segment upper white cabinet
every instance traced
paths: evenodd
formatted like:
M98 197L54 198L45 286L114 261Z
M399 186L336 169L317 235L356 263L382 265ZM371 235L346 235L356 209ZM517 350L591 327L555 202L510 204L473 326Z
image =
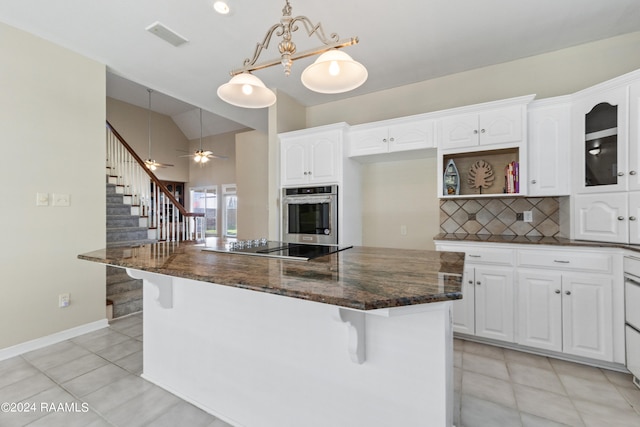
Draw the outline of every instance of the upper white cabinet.
M436 145L434 133L434 121L429 119L421 118L390 120L351 127L349 134L349 157L357 157L426 149L433 149Z
M637 175L637 169L629 169L628 152L628 86L621 86L581 96L573 103L572 116L574 139L573 149L574 155L574 191L579 194L615 191L625 191L629 189L629 176Z
M440 141L439 148L444 150L501 144L518 143L523 139L523 125L525 108L522 104L503 108L447 117L440 119Z
M571 105L568 97L560 97L548 100L531 102L528 111L528 130L529 134L527 143L529 152L529 160L528 177L529 181L528 196L558 196L570 194L571 171L569 154L570 150Z
M334 125L280 134L281 172L281 186L293 186L323 184L335 184L340 182L342 175L342 151L345 129L343 125L332 126Z

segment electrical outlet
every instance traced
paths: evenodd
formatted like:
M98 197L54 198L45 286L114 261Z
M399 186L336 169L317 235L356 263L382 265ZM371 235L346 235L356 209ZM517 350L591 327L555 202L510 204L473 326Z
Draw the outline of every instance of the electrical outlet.
M69 293L59 294L59 308L64 308L69 306L70 304L70 295Z
M400 234L403 235L407 235L407 226L405 225L401 225L400 228Z
M532 211L524 211L523 214L523 218L524 222L532 222L533 220L532 215Z

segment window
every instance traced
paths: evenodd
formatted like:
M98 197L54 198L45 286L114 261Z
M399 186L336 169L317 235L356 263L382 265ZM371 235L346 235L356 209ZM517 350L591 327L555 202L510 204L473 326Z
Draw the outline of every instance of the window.
M224 237L237 237L237 204L236 185L222 185L223 209L223 225L224 229L223 234Z
M192 188L190 191L190 200L191 206L190 211L194 213L202 213L205 215L204 219L205 237L210 236L219 236L218 221L218 207L217 186L212 187Z

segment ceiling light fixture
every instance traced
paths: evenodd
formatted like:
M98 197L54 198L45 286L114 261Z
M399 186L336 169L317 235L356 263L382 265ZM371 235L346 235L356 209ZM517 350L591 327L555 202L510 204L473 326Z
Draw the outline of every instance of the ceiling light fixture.
M226 15L230 13L230 7L227 2L219 0L214 2L213 7L216 12L222 15Z
M263 41L257 44L253 57L245 59L243 67L230 73L232 77L229 82L220 86L217 91L218 96L227 103L244 108L263 108L275 104L276 94L266 87L262 81L250 72L280 64L284 66L285 75L289 76L293 61L315 55L320 55L317 60L303 71L301 79L306 88L316 92L333 94L350 91L362 85L368 77L368 72L363 65L355 61L347 54L338 49L359 43L358 37L340 40L336 33L332 33L328 39L325 35L321 23L314 24L305 16L291 17L291 7L288 0L286 2L280 23L273 25L267 32ZM315 34L324 46L298 53L295 43L291 39L292 33L298 30L298 23L302 23L309 37ZM278 45L281 58L257 64L256 63L262 51L267 49L274 34L283 39Z

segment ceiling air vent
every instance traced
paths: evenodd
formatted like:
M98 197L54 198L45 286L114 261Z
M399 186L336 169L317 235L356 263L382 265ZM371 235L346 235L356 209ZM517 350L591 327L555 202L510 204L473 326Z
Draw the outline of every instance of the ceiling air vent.
M188 40L167 27L163 24L157 21L145 28L146 30L176 47L177 47L189 41Z

